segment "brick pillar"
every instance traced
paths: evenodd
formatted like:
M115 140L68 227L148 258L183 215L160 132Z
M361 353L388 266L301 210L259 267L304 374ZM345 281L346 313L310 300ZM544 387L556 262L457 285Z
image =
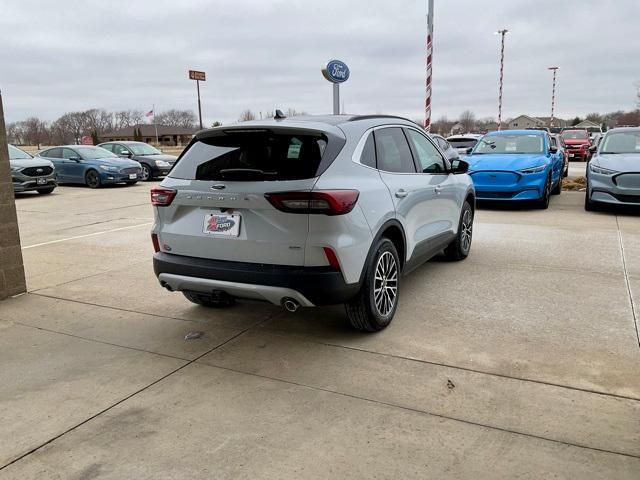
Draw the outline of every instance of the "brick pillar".
M26 288L24 271L13 189L12 185L7 145L7 141L2 102L2 96L0 92L0 300L10 296L25 292Z

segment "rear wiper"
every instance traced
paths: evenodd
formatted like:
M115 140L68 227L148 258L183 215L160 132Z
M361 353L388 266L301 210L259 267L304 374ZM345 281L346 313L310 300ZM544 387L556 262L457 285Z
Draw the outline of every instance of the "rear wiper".
M235 178L246 179L254 179L258 180L262 179L267 176L272 176L276 175L276 172L266 172L262 170L258 169L249 169L236 168L232 169L223 169L218 172L224 180L230 180Z

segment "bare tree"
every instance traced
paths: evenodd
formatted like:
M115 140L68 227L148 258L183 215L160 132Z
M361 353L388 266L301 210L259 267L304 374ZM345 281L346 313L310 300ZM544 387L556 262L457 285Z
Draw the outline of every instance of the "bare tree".
M174 127L195 128L196 120L196 116L191 110L183 110L171 109L155 116L155 123Z
M474 113L469 110L465 110L467 111L462 112L459 118L459 122L464 132L470 132L474 130L476 125L476 118Z
M298 111L294 108L288 108L286 114L287 117L292 117L308 115L308 113L304 111Z
M47 126L45 122L36 117L30 117L23 122L24 130L24 139L26 144L33 145L37 145L38 149L45 139L47 135Z
M13 122L6 125L8 142L14 144L22 145L26 144L25 135L24 122Z
M255 114L250 110L248 109L241 112L239 119L240 122L248 121L257 119L256 118Z
M594 112L587 114L585 118L590 121L597 123L602 123L603 119L603 117L600 113Z
M446 136L450 133L452 128L455 123L454 121L450 121L444 114L435 121L431 123L431 132L437 133ZM422 124L419 120L415 123Z
M109 112L103 109L91 109L84 112L83 113L85 117L85 126L90 132L94 132L98 134L107 132L113 129L113 115Z
M145 117L143 112L140 110L121 110L123 111L118 111L113 114L112 126L113 130L118 130L124 128L131 127L143 123Z

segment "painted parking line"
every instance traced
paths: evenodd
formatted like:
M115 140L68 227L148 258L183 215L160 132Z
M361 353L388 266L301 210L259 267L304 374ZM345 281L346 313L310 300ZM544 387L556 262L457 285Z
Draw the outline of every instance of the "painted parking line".
M59 243L67 241L100 235L109 233L131 229L145 226L149 226L153 224L153 222L144 223L130 226L116 228L108 230L90 233L88 234L80 235L58 239L22 247L22 250Z

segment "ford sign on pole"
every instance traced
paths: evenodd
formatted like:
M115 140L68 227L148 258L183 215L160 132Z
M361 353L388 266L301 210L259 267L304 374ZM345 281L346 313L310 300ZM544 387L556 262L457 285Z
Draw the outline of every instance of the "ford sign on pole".
M345 82L350 77L350 71L348 67L343 61L333 59L335 60L330 60L322 70L323 77L333 84L333 114L339 114L340 112L339 84Z

